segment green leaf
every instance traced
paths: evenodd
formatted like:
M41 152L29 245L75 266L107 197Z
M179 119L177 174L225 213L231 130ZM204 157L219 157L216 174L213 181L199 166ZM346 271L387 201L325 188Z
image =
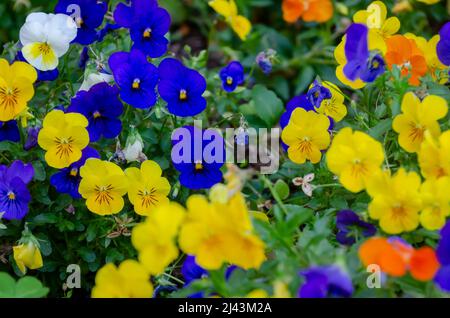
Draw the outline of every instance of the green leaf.
M290 192L288 184L284 181L280 179L275 183L274 188L275 190L281 199L284 200L288 198L290 193Z
M374 138L379 140L391 127L392 125L392 119L390 118L382 120L378 123L378 124L370 129L369 134Z
M265 87L261 85L256 85L252 90L252 97L254 105L254 108L258 117L262 119L266 123L267 127L273 127L277 122L282 114L284 109L282 101L280 100L274 92L269 90Z
M48 288L44 287L40 281L34 277L22 277L17 283L15 289L15 298L40 298L46 296L50 290Z
M9 274L2 272L0 272L0 298L9 298L14 297L15 287L16 282L15 281Z
M96 256L95 252L90 249L86 247L81 247L79 250L79 254L83 260L89 263L92 262L94 262L96 258Z
M34 177L34 179L38 181L44 181L46 178L46 173L44 165L39 161L36 161L32 163L35 172Z

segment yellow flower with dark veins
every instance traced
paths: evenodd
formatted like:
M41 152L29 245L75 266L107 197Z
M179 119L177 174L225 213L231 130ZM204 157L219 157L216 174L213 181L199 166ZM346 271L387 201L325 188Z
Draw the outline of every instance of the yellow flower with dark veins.
M65 168L77 161L81 158L82 151L89 143L89 134L86 128L88 125L88 120L83 115L76 113L65 113L59 110L53 110L45 116L43 123L43 127L40 131L38 137L38 142L41 148L46 149L45 160L49 166L59 169Z
M330 82L325 81L321 84L330 90L331 94L331 98L327 99L323 99L320 105L316 110L317 112L325 115L331 117L334 121L338 122L342 120L347 114L347 109L344 103L345 98L341 90L334 84Z
M155 275L161 274L169 264L178 257L179 253L175 240L178 234L179 228L186 214L184 208L176 203L172 202L157 207L146 219L143 223L139 224L132 229L132 244L139 253L139 260L144 267L150 274Z
M169 199L167 197L170 191L170 185L167 179L163 177L161 177L162 171L159 165L153 161L148 160L143 162L140 169L134 167L125 169L125 173L129 182L128 196L130 201L134 206L136 213L146 216L158 206L169 203Z
M430 133L425 133L425 139L418 154L418 159L421 170L421 174L426 178L438 178L444 176L450 176L450 131L445 131L436 139L432 137Z
M27 241L29 242L23 243L13 247L13 253L14 259L20 271L25 275L27 268L32 269L37 269L43 267L43 261L41 253L39 248L36 243L31 240Z
M124 173L120 167L113 163L95 158L89 158L80 170L81 181L79 187L79 192L86 201L87 208L92 212L101 215L110 215L118 213L123 209L124 203L123 196L127 193L128 187L128 182Z
M434 137L440 136L440 129L438 120L445 117L448 111L447 101L441 97L433 95L426 96L422 102L413 92L409 92L404 95L401 106L402 114L396 116L393 122L393 128L399 135L398 140L401 147L409 153L418 152L423 141L425 132L428 131Z
M307 111L302 108L296 108L292 113L289 123L283 130L281 137L284 143L289 146L288 151L289 159L298 164L302 164L309 160L313 163L318 163L321 159L322 155L321 151L327 148L330 143L330 134L328 131L330 124L328 117L322 114L319 114L313 111Z
M445 225L446 219L450 214L450 177L445 176L438 179L433 179L427 180L422 184L421 191L421 195L423 202L423 209L420 215L420 222L424 228L432 231L441 229Z
M6 59L0 59L0 121L6 122L14 119L27 108L27 103L31 100L34 95L34 89L33 84L37 79L37 71L30 65L28 63L17 61L10 65Z
M334 138L329 150L326 155L327 165L331 172L337 175L341 184L348 190L354 192L358 192L362 190L366 187L367 180L375 173L379 170L384 158L384 152L381 144L370 136L362 132L358 131L353 132L351 128L347 127L340 130Z
M230 263L245 269L253 268L257 269L265 259L264 244L261 240L254 232L253 226L251 222L251 218L242 194L240 192L236 194L225 203L218 201L209 202L206 197L199 195L194 195L190 196L187 202L188 213L180 231L179 240L180 247L186 254L195 255L197 263L202 267L209 270L219 269L225 263Z
M117 268L114 264L109 263L104 266L97 272L95 280L95 285L92 290L92 298L151 298L153 293L153 287L150 281L150 276L143 266L134 260L124 260Z
M393 177L388 171L380 171L369 179L367 183L367 192L373 198L368 207L369 215L372 219L379 220L382 230L389 234L399 234L403 232L415 230L419 224L419 213L422 207L422 202L419 190L421 185L421 180L419 175L414 172L407 172L401 167Z

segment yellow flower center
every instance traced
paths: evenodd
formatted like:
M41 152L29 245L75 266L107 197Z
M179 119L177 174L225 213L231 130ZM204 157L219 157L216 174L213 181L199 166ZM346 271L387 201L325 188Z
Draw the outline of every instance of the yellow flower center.
M140 88L140 79L136 79L138 78L134 79L134 80L132 84L132 88L135 89L135 90Z
M74 20L78 28L81 28L83 26L84 22L84 20L80 17L76 17Z
M157 205L155 204L159 201L156 199L155 192L156 194L156 189L152 188L149 191L148 189L140 190L138 192L138 196L141 198L142 202L142 206L146 207L147 208L151 205Z
M409 138L413 139L412 140L412 142L422 142L424 138L424 134L426 130L426 127L423 127L422 125L414 123L415 122L410 122L409 126L410 126Z
M74 177L76 177L78 174L78 169L76 168L72 168L70 172L70 175Z
M143 33L143 37L148 39L149 38L151 37L152 32L151 28L146 28Z
M352 171L352 175L355 177L356 177L367 174L368 171L366 167L363 163L361 159L357 158L356 157L353 161Z
M56 145L57 150L56 155L59 155L60 159L61 159L70 155L73 151L73 144L75 140L73 137L63 138L56 137L54 141Z
M111 192L113 189L112 185L102 186L97 186L96 184L95 189L95 197L96 195L95 202L96 202L101 205L104 204L105 204L109 205L112 200L114 200L114 199L111 194Z
M38 46L38 50L41 54L46 55L50 53L52 49L49 44L45 43L40 43Z
M200 171L203 170L204 167L203 166L201 162L196 162L195 165L195 169L196 171Z
M182 100L182 101L187 99L187 91L185 89L181 89L179 95L179 99Z
M10 190L7 194L7 195L9 199L10 200L14 200L16 199L16 195L11 191Z
M399 203L395 205L392 208L393 217L398 218L402 218L406 216L407 215L407 211L405 207L401 204Z
M378 68L380 64L379 61L375 60L373 60L372 65L373 68L377 69Z
M0 87L0 107L4 108L5 109L10 108L14 109L17 105L18 101L18 96L20 92L20 90L16 88L10 88Z
M99 111L95 111L93 114L94 119L96 119L100 117L101 117L101 113Z
M309 137L305 136L300 141L297 149L301 152L304 153L308 154L312 152L312 145L311 140Z
M232 85L233 83L233 78L229 76L226 78L226 81L227 85Z

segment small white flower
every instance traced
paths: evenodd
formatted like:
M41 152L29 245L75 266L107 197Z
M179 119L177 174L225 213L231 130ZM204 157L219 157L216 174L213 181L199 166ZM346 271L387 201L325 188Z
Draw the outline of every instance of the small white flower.
M38 12L36 13L31 13L27 18L25 23L20 30L20 40L23 46L22 53L26 61L37 69L43 71L54 70L58 65L60 57L64 55L68 51L71 41L74 40L77 34L77 25L70 16L63 14L49 14Z
M314 180L315 176L314 173L311 173L306 175L302 178L303 177L297 177L292 180L293 184L296 186L300 186L302 187L302 191L309 197L312 197L312 193L314 189L314 186L309 183Z
M133 126L127 139L125 148L123 150L123 154L127 162L140 161L144 158L145 158L145 154L143 154L144 143L143 142L142 138L135 128Z
M113 76L105 73L92 73L85 77L85 78L79 90L82 91L89 91L90 88L96 84L104 82L109 83L113 81Z

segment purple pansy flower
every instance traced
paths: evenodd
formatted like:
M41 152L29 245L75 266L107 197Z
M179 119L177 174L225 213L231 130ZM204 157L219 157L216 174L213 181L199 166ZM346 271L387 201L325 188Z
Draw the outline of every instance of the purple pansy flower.
M59 0L55 8L55 13L60 13L70 15L74 20L78 28L76 37L73 41L73 43L78 43L84 45L89 45L96 41L97 37L97 33L96 29L102 25L104 17L108 9L108 5L107 1L95 0Z
M232 61L225 67L220 71L220 77L222 81L222 85L223 89L227 92L233 92L238 86L243 84L245 75L244 74L244 69L241 63L237 61Z
M37 146L38 142L38 135L41 128L37 126L29 126L27 129L27 138L23 147L25 151L26 150L27 151Z
M198 190L199 189L207 189L222 181L222 175L221 168L225 161L225 151L223 138L218 131L208 130L203 131L193 126L185 126L175 130L172 136L173 143L172 152L172 161L175 168L181 173L179 178L180 184L190 189Z
M158 87L161 98L167 102L168 111L172 114L183 117L194 116L205 110L207 104L206 99L202 96L205 91L207 86L205 78L197 71L186 67L178 60L172 58L168 58L163 60L159 66L159 73L160 81Z
M88 158L100 158L99 153L94 149L90 147L86 147L82 152L82 156L80 160L72 164L68 167L61 170L50 177L50 184L54 186L59 193L65 193L70 195L75 199L82 198L78 190L81 179L80 173L80 169Z
M118 4L114 12L114 19L118 26L130 29L130 36L133 42L133 48L140 50L146 55L152 58L156 58L162 56L167 50L169 41L164 37L169 31L171 20L169 13L164 9L158 6L157 0L131 0L131 6L121 3Z
M301 275L305 277L306 281L300 288L298 292L298 297L303 298L315 298L338 297L350 297L353 293L353 287L351 279L348 274L343 271L338 265L328 265L326 266L314 266L300 272Z
M0 120L0 142L4 141L19 142L20 140L20 134L18 126L16 120L10 120L12 121L2 122Z
M336 238L339 243L346 245L351 245L355 243L354 231L362 231L362 235L365 237L369 237L375 235L376 231L376 227L373 225L364 221L354 212L350 210L343 210L337 213L336 226L339 232L336 234Z
M157 101L156 90L156 86L158 82L158 69L152 64L148 62L144 54L137 50L133 50L129 53L125 52L119 52L112 54L109 60L109 65L113 73L115 81L120 89L120 96L122 100L134 107L139 108L148 108L154 105Z
M440 38L438 43L436 47L437 55L440 61L445 65L450 66L450 22L447 22L440 30L439 34Z
M372 82L385 71L385 63L383 59L379 54L369 51L368 46L368 29L366 25L354 23L348 29L346 35L345 54L347 62L343 70L344 73L347 78L352 81L359 79L365 82Z
M438 244L436 251L437 257L441 266L436 275L434 280L439 287L446 292L450 292L450 221L448 221L444 227L440 231L441 238Z
M121 121L118 117L123 113L123 106L118 97L119 93L119 89L104 82L95 85L88 91L79 91L75 97L72 100L67 112L75 112L83 114L89 120L88 130L91 142L98 141L102 136L106 138L114 138L118 136L122 129L122 125Z
M321 106L322 101L326 99L330 99L332 96L331 91L316 80L312 83L312 87L308 90L307 95L307 97L311 104L318 108Z
M32 179L34 175L34 167L30 164L24 164L21 160L16 160L8 167L0 164L0 212L5 212L3 218L8 220L17 219L22 219L28 212L28 205L31 200L31 196L29 191L27 185Z

